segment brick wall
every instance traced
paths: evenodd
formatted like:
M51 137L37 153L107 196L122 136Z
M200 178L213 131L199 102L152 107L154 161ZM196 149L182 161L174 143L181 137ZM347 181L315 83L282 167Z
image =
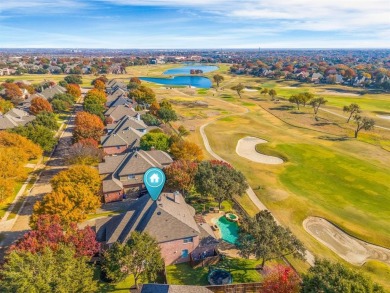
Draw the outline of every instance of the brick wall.
M159 243L161 250L162 257L164 258L165 264L166 265L174 264L179 263L186 262L190 261L190 254L199 244L199 236L195 236L197 237L193 237L193 242L186 243L185 244L183 239L161 243ZM180 257L183 249L188 249L188 257L184 258Z
M116 191L118 192L113 192L104 194L104 202L107 203L117 201L121 201L123 198L123 191Z

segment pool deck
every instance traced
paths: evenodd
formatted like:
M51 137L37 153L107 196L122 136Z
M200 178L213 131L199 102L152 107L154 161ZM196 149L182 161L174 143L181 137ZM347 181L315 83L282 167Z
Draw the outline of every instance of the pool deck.
M240 257L239 252L235 245L226 242L221 239L221 233L219 229L217 231L213 230L213 232L215 236L220 242L218 246L218 251L219 249L220 253L225 255L229 257L239 258ZM204 215L203 216L207 224L211 227L214 225L219 218L225 215L225 212L221 211L220 211L216 213L210 212Z

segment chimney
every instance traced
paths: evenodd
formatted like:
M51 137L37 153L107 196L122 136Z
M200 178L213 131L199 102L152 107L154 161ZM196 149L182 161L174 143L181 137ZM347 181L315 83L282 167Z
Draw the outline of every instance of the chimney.
M136 118L139 122L141 120L141 116L140 113L137 113Z
M180 192L177 191L173 192L173 199L175 203L180 203L180 200L179 193Z

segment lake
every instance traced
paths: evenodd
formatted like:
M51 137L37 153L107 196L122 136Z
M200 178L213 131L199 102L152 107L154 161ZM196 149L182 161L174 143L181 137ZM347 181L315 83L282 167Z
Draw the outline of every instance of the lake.
M191 66L187 66L169 69L162 73L165 75L186 75L190 74L190 70L192 69L197 70L202 70L204 74L205 73L210 72L217 70L218 70L218 66L198 65L189 65Z
M161 78L143 77L139 77L140 79L141 80L155 83L168 86L170 85L173 86L190 86L198 88L210 88L212 84L211 80L205 77L199 76L175 76L171 78Z

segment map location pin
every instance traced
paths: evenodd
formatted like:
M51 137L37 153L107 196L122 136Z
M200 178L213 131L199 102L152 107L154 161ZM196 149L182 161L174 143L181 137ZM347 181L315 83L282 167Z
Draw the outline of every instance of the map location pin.
M163 188L166 180L166 177L164 173L161 169L154 167L152 167L145 172L143 179L145 185L150 196L154 201L158 199Z

